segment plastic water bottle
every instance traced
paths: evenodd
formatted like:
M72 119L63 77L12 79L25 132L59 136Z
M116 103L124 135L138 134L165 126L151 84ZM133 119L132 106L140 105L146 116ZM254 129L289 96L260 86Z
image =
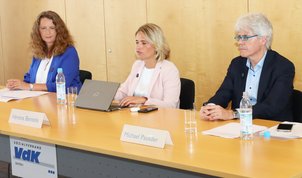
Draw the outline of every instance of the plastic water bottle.
M242 101L241 99L240 106L240 119L241 131L240 135L242 140L252 140L253 138L253 132L252 125L253 127L252 120L252 105L250 102L249 97L247 92L243 92Z
M65 77L63 73L63 69L62 68L58 68L57 70L56 83L56 87L57 99L57 103L60 104L65 104L66 102L66 90L65 81Z

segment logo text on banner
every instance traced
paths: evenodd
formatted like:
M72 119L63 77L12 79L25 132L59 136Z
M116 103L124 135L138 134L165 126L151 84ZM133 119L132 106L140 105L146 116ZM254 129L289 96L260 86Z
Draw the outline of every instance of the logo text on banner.
M41 177L46 178L57 178L57 169L56 150L55 145L51 144L45 144L38 142L28 140L14 137L10 137L11 162L12 166L12 174L16 176L22 177L41 178Z
M9 124L10 123L18 124L31 127L40 128L42 127L42 124L49 125L50 125L50 123L45 113L28 111L27 110L13 109L12 108L9 120Z
M120 140L127 142L135 143L150 146L161 148L164 148L165 143L166 144L173 145L169 132L165 130L154 129L136 126L125 124L123 128L123 129Z

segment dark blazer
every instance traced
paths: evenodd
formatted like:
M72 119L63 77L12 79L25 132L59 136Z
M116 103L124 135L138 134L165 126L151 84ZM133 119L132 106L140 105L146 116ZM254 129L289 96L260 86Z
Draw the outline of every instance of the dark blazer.
M49 92L56 92L56 82L57 68L62 68L65 77L66 87L67 88L71 86L75 86L79 89L77 90L80 91L82 85L80 81L79 72L79 58L76 49L72 46L68 46L70 47L67 47L64 53L53 57L53 58L48 74L46 84L47 88ZM33 58L32 63L29 70L24 76L24 81L28 83L35 83L36 79L36 75L41 61L42 60L34 57Z
M257 103L253 107L253 118L259 118L271 120L284 121L293 121L292 106L293 80L295 73L295 68L293 63L275 51L271 50L268 50L263 66L260 78L257 99ZM230 65L226 76L222 84L216 93L208 102L217 104L225 108L227 107L229 102L232 101L232 109L238 108L245 88L248 69L246 65L247 58L246 58L240 56L233 59Z

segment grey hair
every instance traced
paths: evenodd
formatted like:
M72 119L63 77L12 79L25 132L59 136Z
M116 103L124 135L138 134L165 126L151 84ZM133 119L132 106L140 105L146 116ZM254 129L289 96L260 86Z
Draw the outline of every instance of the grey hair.
M259 36L266 37L267 42L266 43L266 47L267 49L271 49L271 46L273 38L273 28L271 23L266 16L261 13L251 13L240 17L237 21L235 25L235 32L240 32L238 31L246 30L250 31L255 34Z

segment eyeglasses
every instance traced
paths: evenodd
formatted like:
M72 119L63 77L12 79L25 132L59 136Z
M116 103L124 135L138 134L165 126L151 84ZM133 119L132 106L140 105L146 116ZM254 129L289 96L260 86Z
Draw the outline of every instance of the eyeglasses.
M233 38L237 41L241 40L243 41L247 41L251 38L256 37L259 35L254 35L250 36L246 35L237 35Z

